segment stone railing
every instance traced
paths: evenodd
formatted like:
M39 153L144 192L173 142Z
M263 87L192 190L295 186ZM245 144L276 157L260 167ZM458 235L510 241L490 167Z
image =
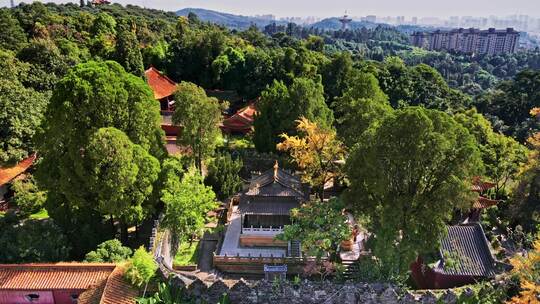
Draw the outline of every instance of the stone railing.
M283 227L256 227L252 226L250 227L243 227L242 230L242 234L259 235L264 235L273 236L279 234L283 232Z

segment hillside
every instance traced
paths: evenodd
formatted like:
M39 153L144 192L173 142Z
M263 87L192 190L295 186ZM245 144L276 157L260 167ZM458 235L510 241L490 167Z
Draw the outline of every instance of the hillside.
M210 22L225 26L230 28L237 29L247 29L250 25L254 24L259 27L263 27L275 21L278 24L286 24L286 22L248 16L237 15L210 10L198 8L185 8L176 12L177 16L187 16L191 12L195 13L202 21Z

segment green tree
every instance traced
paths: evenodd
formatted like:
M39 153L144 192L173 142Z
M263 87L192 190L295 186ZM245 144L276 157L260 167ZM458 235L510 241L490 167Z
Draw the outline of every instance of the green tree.
M132 250L128 247L124 247L121 242L115 239L112 239L99 244L96 250L87 253L85 258L85 262L98 263L117 263L125 261L129 259L132 254Z
M152 192L151 181L157 179L158 161L147 154L160 157L163 155L162 132L160 125L159 104L154 100L152 92L144 81L140 78L125 72L119 64L114 62L89 62L75 67L57 85L47 109L43 125L43 132L36 138L42 160L37 168L36 177L45 190L49 191L47 209L65 231L73 231L78 220L84 221L79 225L85 227L84 231L93 231L97 222L86 217L95 214L91 210L114 216L120 216L124 225L133 221L133 214L144 215L142 205L147 194ZM76 234L69 233L70 239L77 243ZM80 248L79 255L90 251ZM123 159L130 163L122 163Z
M217 195L219 199L225 199L240 191L242 187L242 180L239 175L239 173L243 165L241 159L233 160L229 153L220 153L209 163L208 170L208 174L205 180L205 184L209 185Z
M68 241L60 229L50 220L38 220L26 219L22 224L14 214L7 214L4 218L0 218L0 229L2 232L0 235L0 263L56 262L68 259L70 251L70 247Z
M139 42L136 35L132 30L124 29L119 32L118 34L116 46L116 61L120 63L124 67L126 71L140 77L144 76L144 72L143 59L140 48Z
M295 78L289 89L283 82L275 81L262 92L261 99L258 104L259 113L256 115L254 125L255 130L254 141L257 150L261 152L268 152L276 150L276 146L280 141L280 134L296 135L295 121L303 117L323 128L331 128L333 121L333 114L324 101L323 90L322 84L306 78Z
M348 147L352 147L360 138L365 131L373 124L378 123L393 111L388 101L388 98L380 88L377 80L372 74L366 73L359 73L351 79L351 84L341 97L336 98L334 104L337 120L337 127L339 135L343 138L344 142Z
M31 175L24 178L26 179L17 180L12 183L12 190L14 191L13 202L18 208L21 215L27 216L40 211L43 209L47 197L47 193L39 188L34 179Z
M155 275L156 271L158 267L157 263L154 261L153 256L149 253L142 246L136 250L127 266L127 268L124 276L131 284L137 287L141 287L149 282Z
M8 164L13 164L21 160L36 150L32 139L40 124L47 104L47 95L42 94L37 92L32 89L26 89L20 82L0 79L0 118L0 166Z
M354 148L347 161L346 170L351 184L346 193L346 201L357 213L368 216L370 220L368 230L374 232L372 247L374 255L382 260L387 276L406 273L409 263L413 261L417 255L426 254L435 250L447 222L456 208L469 208L467 202L472 201L468 181L478 173L481 163L479 154L474 137L469 134L467 130L446 114L438 111L419 108L407 108L385 118L378 127L371 129Z
M323 67L322 72L322 81L324 88L327 104L333 107L334 98L342 96L349 87L349 85L355 83L351 81L356 71L354 70L351 56L349 52L342 52L332 57L330 62Z
M27 39L25 34L17 19L13 17L10 11L3 8L0 12L0 27L2 30L0 33L0 49L17 51L26 43Z
M220 105L217 99L212 97L208 97L203 89L192 83L181 82L175 94L176 108L172 120L175 125L182 126L182 131L178 139L178 144L188 146L192 151L197 168L202 172L202 162L205 157L213 153L215 148L219 142L221 133L219 126L222 119Z
M342 241L351 238L351 231L347 221L347 217L343 212L345 206L343 202L334 198L327 202L319 201L315 201L302 205L300 208L291 210L291 220L292 224L285 226L284 233L278 237L286 241L298 240L301 242L304 253L309 256L315 256L319 259L328 253L330 258L334 262L337 258L337 248Z
M192 169L185 173L183 177L178 176L172 169L166 177L161 199L165 205L164 217L162 222L162 226L169 229L172 233L173 247L173 256L175 255L180 243L188 240L192 241L194 236L200 233L204 227L208 212L212 210L217 206L215 195L211 188L204 185L202 177L196 170Z

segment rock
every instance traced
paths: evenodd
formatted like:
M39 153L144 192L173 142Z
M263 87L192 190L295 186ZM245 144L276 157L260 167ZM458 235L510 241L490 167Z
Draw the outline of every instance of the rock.
M388 287L379 297L379 299L380 303L385 304L391 304L398 303L398 296L396 292L393 287Z
M316 290L314 293L314 297L317 299L321 300L327 297L327 293L324 291L320 290Z
M187 290L188 294L195 298L201 298L206 291L207 290L207 286L204 282L199 279L196 280L195 280L188 286Z
M456 304L458 299L458 297L454 291L450 289L448 289L439 300L446 304Z
M461 296L462 297L466 298L470 298L474 297L475 293L471 288L467 287L462 291Z
M215 282L209 287L208 288L203 298L209 303L218 303L222 296L229 293L229 287L220 279Z
M428 291L424 294L423 294L420 300L421 303L426 304L436 304L437 302L437 297L430 291Z
M416 297L412 294L409 292L407 292L401 299L399 302L399 303L406 304L410 304L417 303Z

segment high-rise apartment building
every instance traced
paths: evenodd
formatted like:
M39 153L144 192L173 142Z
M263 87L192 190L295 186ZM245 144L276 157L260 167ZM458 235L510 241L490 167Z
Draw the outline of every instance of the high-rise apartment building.
M430 33L420 32L416 32L411 35L411 43L415 46L424 48L430 50L446 50L466 53L487 54L492 54L513 53L517 50L519 39L519 33L512 28L508 28L505 30L499 30L492 28L485 30L481 30L473 28L467 29L460 28L447 31L439 30Z

